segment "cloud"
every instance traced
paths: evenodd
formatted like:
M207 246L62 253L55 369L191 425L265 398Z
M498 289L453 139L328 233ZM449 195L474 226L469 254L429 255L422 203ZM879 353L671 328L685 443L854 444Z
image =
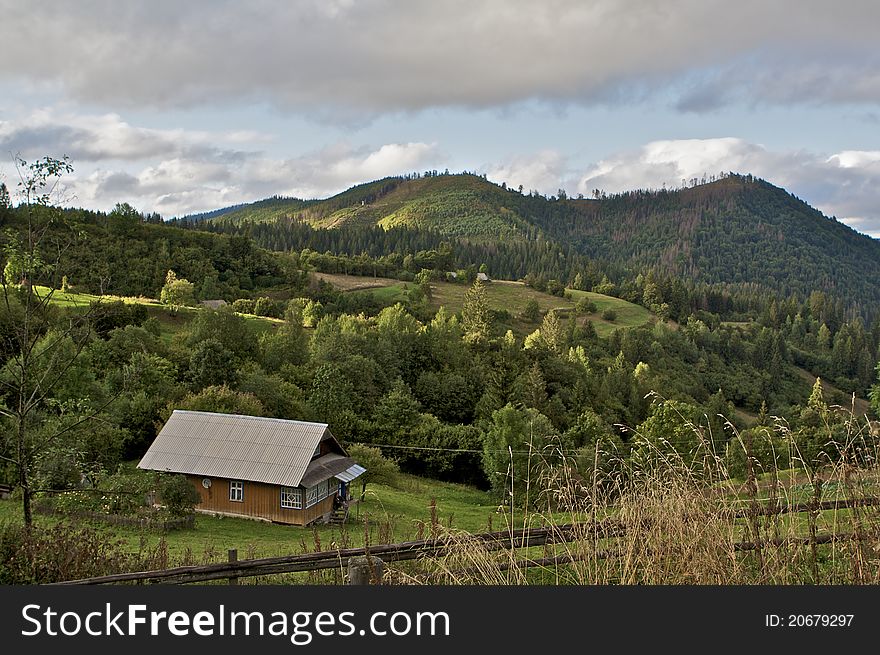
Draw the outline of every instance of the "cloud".
M567 174L567 160L560 152L548 149L532 155L518 155L499 163L483 167L489 180L499 183L505 183L512 188L517 188L521 185L525 193L536 190L542 193L553 194L561 187L565 187L565 178Z
M232 147L222 148L215 144L228 144L232 146L263 141L269 138L256 132L210 132L174 129L152 129L132 126L116 114L91 115L87 114L60 113L50 109L35 110L23 118L12 121L0 121L0 150L21 154L24 158L33 158L50 153L54 156L68 155L76 162L95 162L105 160L137 161L165 157L182 157L219 158L225 161L241 160L250 154Z
M719 0L668 0L660 4L635 0L554 0L540 3L506 0L395 1L391 0L217 3L212 0L131 2L112 1L24 3L0 0L0 42L4 42L0 78L59 87L74 100L120 107L185 107L260 102L318 117L344 116L349 120L374 114L439 107L500 107L535 100L557 103L618 103L658 91L673 94L680 109L703 112L729 101L780 103L876 103L880 98L880 51L876 47L876 26L880 21L880 4L871 2L830 3L824 0L742 0L735 5Z
M717 138L710 139L667 140L651 142L639 149L609 156L587 169L576 183L576 190L589 196L594 189L617 192L640 188L675 188L696 178L727 172L750 173L786 189L829 215L835 216L860 231L880 237L880 151L844 151L831 155L802 151L776 152L738 138Z

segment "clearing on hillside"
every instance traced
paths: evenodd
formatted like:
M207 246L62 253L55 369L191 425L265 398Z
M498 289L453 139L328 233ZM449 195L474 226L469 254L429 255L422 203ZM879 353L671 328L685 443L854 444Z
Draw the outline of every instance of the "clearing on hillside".
M584 298L595 303L596 311L592 313L577 313L578 324L590 320L600 336L606 336L618 328L642 326L657 317L643 307L618 298L596 293L576 290L567 290L568 297L560 297L538 291L520 282L501 280L495 280L484 284L491 309L497 312L507 312L510 317L501 319L502 328L513 330L520 337L540 327L540 320L533 322L521 317L530 300L536 300L542 315L551 310L557 310L565 320L576 310L576 303ZM391 279L317 273L318 277L345 291L356 291L369 290L374 294L390 301L403 298L405 290L414 284ZM436 310L443 306L449 311L457 313L461 311L469 284L453 282L431 282L430 308ZM616 315L613 321L602 318L603 311L612 309Z

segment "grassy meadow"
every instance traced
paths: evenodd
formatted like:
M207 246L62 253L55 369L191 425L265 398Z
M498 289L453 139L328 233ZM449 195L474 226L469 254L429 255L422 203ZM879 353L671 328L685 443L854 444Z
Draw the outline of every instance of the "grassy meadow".
M538 328L541 323L524 320L521 316L530 300L536 301L542 314L553 309L566 316L576 311L576 303L584 298L596 304L596 311L590 314L577 314L577 322L591 321L599 336L607 336L616 329L643 325L656 317L643 307L618 298L587 291L567 290L569 297L560 297L538 291L520 282L500 280L494 280L484 285L490 309L500 312L508 311L510 318L502 321L501 329L510 329L521 337ZM367 291L384 301L391 303L404 300L406 291L414 284L391 279L319 273L315 275L344 291ZM464 283L440 282L431 282L430 308L435 311L442 306L451 312L457 313L461 311L469 285ZM601 317L606 309L614 310L616 317L612 322Z
M317 543L325 550L333 544L343 547L363 547L369 531L369 540L372 544L411 540L430 536L432 526L475 533L507 528L509 514L495 512L498 508L488 493L474 488L399 473L394 486L375 483L368 484L363 502L352 506L350 517L345 526L319 525L312 527L289 526L249 519L198 513L195 528L170 531L163 535L155 531L107 524L100 521L78 520L77 523L95 528L111 542L121 540L124 549L134 552L143 548L155 548L162 538L166 543L171 561L211 562L224 560L229 549L238 549L240 558L274 557L314 550ZM0 500L0 522L21 522L21 505L15 499ZM37 513L34 518L37 525L58 524L58 517ZM351 491L359 495L361 487L357 484Z

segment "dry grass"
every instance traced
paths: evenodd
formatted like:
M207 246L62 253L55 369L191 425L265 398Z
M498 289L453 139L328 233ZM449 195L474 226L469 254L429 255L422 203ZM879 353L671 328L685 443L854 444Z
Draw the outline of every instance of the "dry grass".
M576 527L573 539L539 548L526 549L509 547L494 551L465 533L443 530L439 536L449 544L445 555L421 560L418 566L392 567L386 576L393 583L505 585L538 584L665 584L704 585L877 584L880 580L880 505L869 503L880 494L877 444L868 422L851 415L846 436L837 446L838 457L820 466L804 466L797 476L774 468L763 472L750 456L747 479L741 484L731 485L722 459L707 450L700 460L686 461L663 452L639 469L629 463L623 475L584 480L569 466L555 467L553 475L531 484L531 495L540 499L529 521L533 526L537 517L557 518L563 509ZM791 444L790 461L798 462L799 455L786 425L779 421L775 430ZM742 438L730 424L733 440Z
M388 278L383 278L316 272L312 274L318 278L331 284L335 287L343 291L350 291L372 289L380 288L400 284L399 280Z

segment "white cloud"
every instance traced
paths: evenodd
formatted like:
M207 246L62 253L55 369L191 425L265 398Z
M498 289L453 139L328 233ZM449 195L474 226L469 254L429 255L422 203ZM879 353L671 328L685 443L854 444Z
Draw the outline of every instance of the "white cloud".
M0 0L0 42L4 43L0 78L61 86L72 99L115 106L160 107L204 106L218 102L265 102L311 115L361 117L367 114L441 106L498 107L535 99L567 103L617 102L656 89L677 94L680 108L703 111L733 100L779 103L876 103L880 98L880 52L876 47L880 4L872 2L828 2L824 0L742 0L734 6L721 0L668 0L660 4L635 0L559 0L537 3L526 0L467 0L391 2L387 0L286 2L269 0L220 4L207 0L181 2L23 2Z
M842 168L856 168L869 166L880 163L880 151L844 151L831 156L827 161L829 163L835 163Z
M132 126L116 114L79 114L48 109L39 109L20 119L0 121L0 150L19 153L26 158L42 156L48 153L54 156L68 155L75 161L93 162L107 160L137 161L170 156L201 157L221 157L225 160L245 157L247 153L220 145L239 146L243 144L264 142L271 137L253 131L225 132L211 132L176 129L152 129Z
M512 188L517 188L521 185L525 193L535 190L548 194L554 194L560 187L564 188L567 165L566 159L559 151L547 149L534 155L518 155L500 163L484 167L488 179L500 183L505 183Z

